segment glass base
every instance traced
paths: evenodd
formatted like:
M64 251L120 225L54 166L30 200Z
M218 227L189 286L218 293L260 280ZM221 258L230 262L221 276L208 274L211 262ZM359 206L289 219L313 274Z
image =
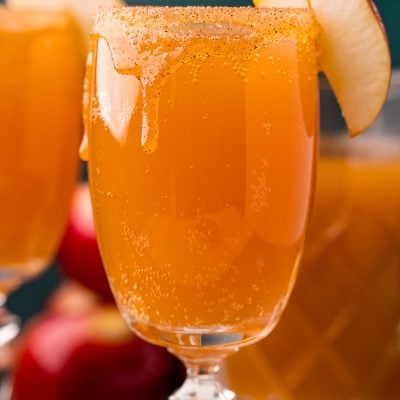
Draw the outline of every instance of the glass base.
M199 376L193 377L187 379L181 388L170 397L169 400L238 400L234 393L224 388L222 384L216 380L214 375L203 375Z
M13 340L17 337L20 331L20 321L19 317L11 313L5 308L6 296L2 293L0 293L0 400L10 400L12 397L12 383L8 371L13 367L15 356L15 352Z
M12 398L12 389L11 380L9 376L4 376L2 380L1 378L0 385L0 400L11 400Z
M275 326L278 320L273 318L269 324L261 322L248 331L241 326L233 327L226 327L218 329L209 327L205 328L189 328L163 327L137 321L132 321L129 315L125 317L134 333L146 341L159 346L168 347L175 347L179 348L183 347L189 352L196 351L200 348L214 352L218 346L226 350L235 351L240 347L257 342L262 338L268 335Z
M20 320L17 316L10 313L3 307L0 307L0 348L8 344L19 334L20 330Z

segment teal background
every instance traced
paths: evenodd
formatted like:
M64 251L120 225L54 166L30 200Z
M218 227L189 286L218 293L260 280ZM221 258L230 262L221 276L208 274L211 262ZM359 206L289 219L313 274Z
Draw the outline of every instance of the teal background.
M40 311L48 298L48 297L63 280L63 276L57 264L55 262L42 276L24 285L10 297L8 305L11 310L20 315L23 321L27 320L33 315ZM381 14L383 20L386 27L391 46L393 65L400 68L400 0L374 0ZM142 5L213 5L236 6L246 6L252 4L251 0L216 0L212 1L202 0L171 0L167 1L157 0L143 0L141 1L130 1L129 4ZM335 0L325 0L329 2ZM3 1L4 0L0 0L0 5Z
M391 48L392 56L392 63L394 67L400 67L400 0L374 0L377 6L384 22L388 36Z

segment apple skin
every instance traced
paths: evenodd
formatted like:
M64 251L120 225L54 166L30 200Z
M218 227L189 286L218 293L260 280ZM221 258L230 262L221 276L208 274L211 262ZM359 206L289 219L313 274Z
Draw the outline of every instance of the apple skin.
M94 310L80 315L60 315L54 314L46 315L33 322L22 338L14 372L14 385L13 400L86 400L90 399L103 400L165 400L182 382L184 375L183 368L179 361L164 349L147 343L130 333L114 307Z
M100 254L96 238L95 228L90 197L89 187L87 183L82 183L77 186L74 194L70 214L69 224L59 249L58 254L58 260L65 274L95 292L106 301L113 301L113 297L109 286Z

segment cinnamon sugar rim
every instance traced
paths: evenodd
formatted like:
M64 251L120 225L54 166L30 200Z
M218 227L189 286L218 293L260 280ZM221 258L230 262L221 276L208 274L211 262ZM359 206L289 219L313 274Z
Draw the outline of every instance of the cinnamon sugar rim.
M242 38L248 36L252 37L262 34L267 37L286 36L292 37L314 34L318 30L313 16L310 10L301 8L264 8L242 7L192 7L133 6L129 7L109 6L100 6L96 8L93 29L93 34L103 36L109 39L113 37L123 38L138 41L152 41L164 38L183 40L197 38L219 38L224 37L228 39Z

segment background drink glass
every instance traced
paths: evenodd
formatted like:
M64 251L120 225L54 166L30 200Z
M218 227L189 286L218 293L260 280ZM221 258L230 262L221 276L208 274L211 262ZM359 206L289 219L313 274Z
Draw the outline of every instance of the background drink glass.
M196 393L197 398L225 398L224 391L213 379L222 359L239 347L256 341L269 333L277 322L289 296L303 245L312 189L318 117L316 29L309 11L241 8L134 8L99 8L92 38L92 53L89 57L85 113L89 136L83 154L87 157L97 231L106 270L120 310L131 327L146 340L165 346L184 361L188 369L188 381L172 399L186 398L189 393Z
M77 28L68 15L62 12L11 11L6 6L0 6L0 122L1 126L0 145L0 294L4 302L7 294L27 279L39 273L48 263L56 251L66 223L70 198L76 181L78 162L76 154L79 144L81 128L80 114L82 70L82 46ZM17 333L17 320L3 310L0 325L0 345L5 343Z
M322 142L318 173L317 192L311 227L311 231L297 283L287 309L278 327L269 337L252 348L248 348L228 360L226 371L230 382L238 391L259 398L274 396L278 399L394 399L400 396L398 377L400 370L399 333L400 311L400 145L399 121L400 99L400 74L397 70L393 75L389 97L380 117L368 133L349 141L332 92L326 84L322 89Z

